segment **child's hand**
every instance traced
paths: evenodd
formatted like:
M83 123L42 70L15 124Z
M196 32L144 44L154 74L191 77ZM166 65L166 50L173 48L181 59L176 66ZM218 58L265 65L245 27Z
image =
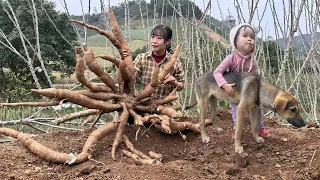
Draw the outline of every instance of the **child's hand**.
M233 85L234 87L235 83L231 84L225 84L221 87L228 93L228 95L233 97L235 95L234 91L232 87Z
M173 84L177 81L176 80L172 75L167 75L164 80L163 83L164 84L169 84L167 83Z
M123 56L126 57L128 57L130 55L128 51L124 50L121 52L123 52ZM130 51L130 53L131 53L131 52Z

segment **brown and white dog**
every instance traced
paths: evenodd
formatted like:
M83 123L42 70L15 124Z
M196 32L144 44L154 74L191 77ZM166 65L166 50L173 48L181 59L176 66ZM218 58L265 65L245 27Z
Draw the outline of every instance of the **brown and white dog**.
M229 96L223 89L219 88L213 75L213 71L210 71L197 78L195 89L197 101L185 108L188 109L198 104L200 111L200 128L202 140L204 143L208 143L210 139L206 133L204 121L207 108L210 103L210 112L213 125L216 125L215 114L218 100L223 100L238 104L235 135L235 152L239 154L244 152L241 142L242 131L244 123L244 120L246 113L250 112L251 129L253 136L258 143L264 142L264 139L258 135L257 131L258 111L258 107L262 106L274 111L284 118L291 124L296 127L302 127L306 125L300 114L301 109L296 98L284 90L268 82L256 73L240 72L233 72L225 73L224 77L228 83L236 83L233 87L235 93L234 97ZM221 128L215 126L217 132L223 132Z

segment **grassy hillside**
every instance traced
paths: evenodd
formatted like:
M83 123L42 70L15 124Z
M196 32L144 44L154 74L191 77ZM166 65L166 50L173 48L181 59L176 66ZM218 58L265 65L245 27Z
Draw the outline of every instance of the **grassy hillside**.
M108 41L108 47L106 50L105 39L102 40L104 40L104 44L100 46L98 46L96 42L90 42L88 38L88 46L94 50L95 55L99 55L105 53L112 55L113 55L112 49L110 44ZM133 41L129 42L129 45L132 51L134 51L139 48L142 48L146 43L145 41L141 40L131 40ZM114 52L117 53L117 49L114 48Z
M104 47L106 43L106 38L103 36L99 34L94 35L90 36L89 36L87 40L88 45L92 47ZM131 41L137 40L144 41L146 38L144 34L144 30L146 34L147 32L147 30L143 29L133 29L135 30L130 30L130 37ZM123 35L124 35L124 31L122 30ZM131 48L136 48L134 47L133 47ZM108 41L109 43L109 40Z
M90 36L87 38L87 42L88 46L94 50L95 55L99 55L105 53L112 55L117 54L118 53L116 49L114 49L114 54L112 50L110 41L105 37L99 34L95 34L95 35ZM140 28L138 29L131 29L130 31L130 40L128 43L132 51L134 51L138 49L138 48L142 48L147 43L146 38L149 38L148 31L147 33L148 29L146 28ZM97 59L99 64L101 65L103 64L103 60L99 59ZM123 36L125 36L125 32L123 29L122 32ZM106 48L106 42L108 42L108 48Z

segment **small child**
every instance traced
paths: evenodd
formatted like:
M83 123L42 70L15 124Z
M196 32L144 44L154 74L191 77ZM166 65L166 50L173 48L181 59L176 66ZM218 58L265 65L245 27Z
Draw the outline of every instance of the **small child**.
M234 96L234 91L232 88L236 83L228 84L222 75L226 72L257 72L258 68L257 62L254 57L255 45L255 31L253 27L249 24L243 23L231 29L230 34L230 42L233 52L224 59L222 63L218 66L214 72L214 77L219 87L224 89L230 96ZM266 129L263 124L262 111L260 107L258 110L258 135L262 137L270 137L269 130ZM236 114L237 104L232 104L232 118L234 122L234 128L236 123ZM234 134L232 136L234 139Z

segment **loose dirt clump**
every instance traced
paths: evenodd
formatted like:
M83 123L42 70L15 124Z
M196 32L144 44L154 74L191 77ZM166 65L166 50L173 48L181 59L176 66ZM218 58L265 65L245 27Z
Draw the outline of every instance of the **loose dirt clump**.
M131 159L124 156L120 150L116 151L117 161L112 160L111 153L112 143L114 138L112 133L101 139L94 148L94 151L89 161L76 165L53 164L40 158L17 141L0 144L0 179L320 179L320 128L295 129L281 125L273 119L265 118L265 124L270 130L272 136L262 144L257 144L250 134L249 121L247 119L243 137L243 142L246 154L241 157L234 153L232 134L232 122L230 112L226 110L217 111L217 124L225 130L222 134L216 134L211 125L207 127L208 133L212 141L208 144L201 143L200 135L187 130L181 133L187 138L183 139L181 134L167 135L152 127L148 129L141 129L136 136L138 128L134 127L126 128L126 134L136 149L146 154L150 151L162 154L163 158L162 164L144 165L136 165ZM56 151L75 154L81 152L83 145L94 128L82 131L62 131L39 135L34 137L35 140ZM182 121L198 122L198 117L183 118ZM119 149L127 149L123 142L119 145Z

